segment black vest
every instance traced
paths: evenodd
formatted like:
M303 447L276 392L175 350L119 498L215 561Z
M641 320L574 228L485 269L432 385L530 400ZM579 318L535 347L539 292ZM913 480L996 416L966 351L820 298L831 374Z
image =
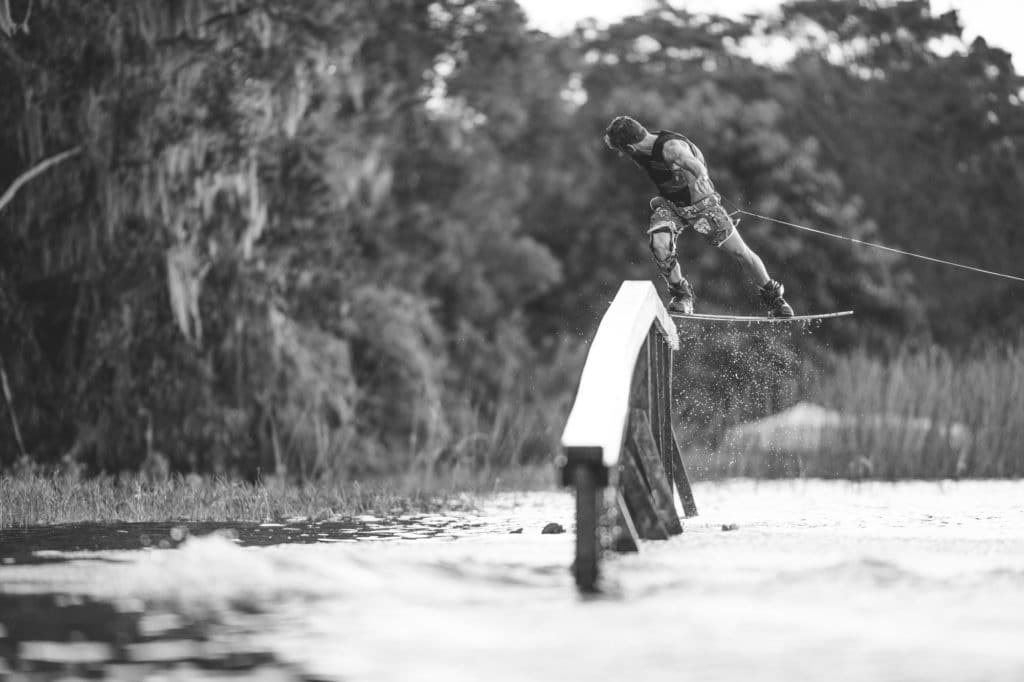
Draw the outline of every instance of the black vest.
M699 160L704 161L702 153L691 141L681 134L670 131L657 131L657 137L650 157L632 157L648 174L651 179L656 185L661 196L677 204L685 206L690 205L693 199L688 181L688 175L680 170L673 171L665 159L663 153L664 145L671 140L680 140L689 146L691 151Z

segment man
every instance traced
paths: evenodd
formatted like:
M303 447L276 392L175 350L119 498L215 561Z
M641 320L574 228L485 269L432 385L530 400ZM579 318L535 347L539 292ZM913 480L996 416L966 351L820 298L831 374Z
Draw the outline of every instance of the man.
M784 290L782 284L770 278L761 259L745 244L731 218L724 209L710 179L702 152L683 135L668 131L650 132L637 121L627 116L619 116L612 121L605 131L605 142L610 148L628 156L647 173L658 188L659 194L650 201L652 213L648 233L653 257L668 286L670 300L667 306L670 312L692 314L694 298L691 286L683 276L676 257L676 239L679 234L690 227L701 234L713 245L723 250L738 261L746 274L759 288L761 299L770 316L793 317L793 310L783 297Z

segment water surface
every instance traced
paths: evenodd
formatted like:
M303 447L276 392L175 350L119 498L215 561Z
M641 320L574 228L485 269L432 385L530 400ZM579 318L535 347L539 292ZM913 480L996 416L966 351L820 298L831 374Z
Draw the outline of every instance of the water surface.
M612 556L605 564L604 596L588 600L576 595L569 571L573 534L541 535L542 526L553 521L571 529L572 497L558 493L496 496L476 514L355 520L345 523L239 527L233 535L207 534L207 526L115 527L122 544L66 544L68 529L0 537L0 654L0 666L46 680L65 673L125 679L222 678L386 680L663 679L738 680L1022 680L1024 670L1024 482L866 484L812 481L759 483L736 481L695 486L701 517L687 522L684 534L663 543L645 543L640 554Z

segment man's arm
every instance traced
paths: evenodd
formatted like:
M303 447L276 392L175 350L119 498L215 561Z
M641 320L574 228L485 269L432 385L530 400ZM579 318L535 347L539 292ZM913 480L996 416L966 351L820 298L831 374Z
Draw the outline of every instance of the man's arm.
M700 158L695 156L688 145L679 140L671 140L664 145L663 152L664 157L669 164L686 172L691 176L691 182L694 182L708 175L706 167Z

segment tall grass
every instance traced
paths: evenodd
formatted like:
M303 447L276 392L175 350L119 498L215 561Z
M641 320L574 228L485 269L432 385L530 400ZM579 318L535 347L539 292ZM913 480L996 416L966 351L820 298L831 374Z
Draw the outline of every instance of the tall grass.
M436 400L414 401L405 420L411 427L390 432L385 429L358 431L344 437L331 435L322 415L312 412L304 416L303 429L319 435L314 439L296 437L289 431L279 437L281 456L275 457L277 469L301 480L346 479L365 477L417 478L431 483L437 480L456 480L476 488L489 481L522 478L516 471L526 466L525 483L534 488L538 482L531 471L552 462L573 395L572 391L587 348L584 344L567 342L555 347L543 366L524 368L510 364L487 391L473 390L461 385L447 387Z
M295 517L321 519L337 514L380 513L438 503L426 495L410 494L385 485L362 486L358 483L329 485L297 485L275 480L265 483L252 483L231 479L174 476L164 481L147 481L140 477L116 479L108 476L85 478L59 474L46 476L28 470L0 477L0 528L57 523L164 521L272 521Z
M292 519L323 520L366 513L384 516L409 512L472 508L477 494L502 490L550 487L553 476L550 466L532 466L504 475L482 476L459 471L428 479L416 474L370 482L328 481L293 483L276 478L254 483L222 477L173 476L159 482L138 476L83 478L67 474L45 475L27 468L0 478L0 528L62 523L95 522L191 521L258 522Z
M972 353L957 355L935 347L919 351L906 350L885 361L862 352L836 358L830 370L804 371L803 375L814 377L803 389L805 398L838 414L824 424L793 427L801 433L777 434L770 446L738 443L726 437L704 467L709 475L798 476L900 479L909 478L1024 477L1024 345L1011 346L986 346Z
M892 437L879 443L879 450L888 456L877 462L886 476L946 477L950 476L1017 477L1024 475L1024 347L988 347L974 354L958 357L936 348L916 353L902 353L886 364L859 353L840 362L832 380L823 382L818 391L821 401L845 413L857 415L863 423L866 415L881 413L929 419L937 427L963 424L968 432L968 444L961 456L951 459L952 453L927 442L916 449L901 449L902 443Z
M195 521L255 522L291 518L325 518L371 512L377 514L469 506L477 495L503 491L545 490L555 487L554 454L571 395L564 389L564 377L576 366L567 360L563 372L547 372L542 386L530 386L528 378L513 376L485 401L458 394L445 405L443 423L411 432L408 440L370 438L332 441L313 415L312 429L325 435L308 444L286 432L280 436L282 456L275 457L277 474L254 484L238 476L168 475L170 464L160 453L148 453L138 474L86 477L75 458L67 456L53 468L25 459L0 478L0 527L76 522Z

